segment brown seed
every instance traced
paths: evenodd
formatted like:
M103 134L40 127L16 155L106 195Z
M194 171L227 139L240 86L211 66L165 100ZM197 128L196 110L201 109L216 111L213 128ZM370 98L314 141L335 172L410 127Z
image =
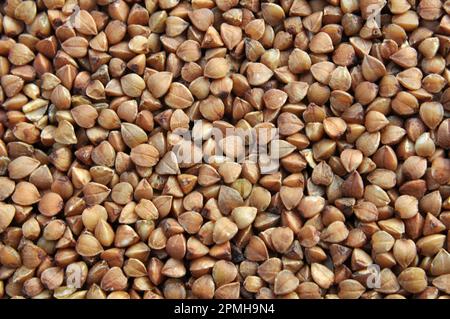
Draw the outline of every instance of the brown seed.
M173 78L173 74L169 72L157 72L148 77L147 82L147 86L150 91L155 98L159 98L166 94L170 87Z
M176 53L179 58L186 62L193 62L199 60L201 56L200 46L198 42L192 40L188 40L184 42L177 48L177 49Z
M105 220L101 219L100 218L95 228L95 236L98 240L102 246L107 247L111 245L113 243L114 239L114 231L110 225Z
M288 250L291 245L293 240L294 234L290 228L286 227L276 227L271 234L271 241L275 251L279 252L280 253L284 253Z
M205 76L212 79L219 79L224 77L228 74L229 70L229 64L227 60L223 58L211 58L213 59L209 60L205 66L204 71L204 76Z
M269 24L273 26L274 26L281 22L285 17L285 13L281 6L278 5L273 3L265 3L261 5L262 14L265 21Z
M214 298L217 299L237 299L239 296L240 287L239 283L235 282L236 283L232 283L224 285L220 287L215 291Z
M418 202L416 198L408 195L403 195L399 197L398 197L396 201L395 202L395 209L398 213L399 217L405 219L409 218L414 217L414 215L418 213Z
M356 217L362 221L365 222L370 222L377 221L379 216L379 213L377 208L376 205L369 201L362 201L353 207L353 211Z
M269 283L273 284L277 275L281 270L282 264L280 259L278 258L270 258L263 263L259 266L257 272L260 277L265 281Z
M290 135L294 134L302 129L304 126L302 122L295 114L288 112L283 112L278 116L277 123L278 128L280 132L280 134L285 135Z
M336 221L332 223L326 228L325 228L321 235L321 239L327 242L332 243L338 243L343 241L348 237L349 233L348 229L347 228L343 222L339 221Z
M278 109L282 107L286 101L288 97L288 95L283 91L276 89L270 89L264 93L263 98L266 108L271 109Z
M192 211L188 212L186 212L180 215L178 219L179 222L186 232L193 234L197 233L200 229L202 225L203 220L202 216L199 213Z
M296 74L301 73L308 71L311 67L311 60L309 55L304 51L300 49L296 48L290 53L288 61L289 70L294 73Z
M84 10L80 10L75 16L75 22L74 26L77 31L83 34L88 35L96 35L97 33L97 26L94 19L90 13L88 11Z
M314 247L320 240L320 233L314 226L310 225L305 225L305 226L301 228L297 235L298 235L299 240L301 245L308 248Z
M26 206L31 205L40 201L41 197L37 189L33 184L26 182L19 182L16 186L11 198L12 198L13 202L17 204Z
M213 13L210 9L204 8L200 9L197 9L189 12L188 16L191 21L196 28L202 31L206 31L210 25L214 22L214 17Z
M261 63L250 63L247 67L247 77L250 85L254 85L257 86L261 85L265 83L272 77L273 73L268 67Z
M220 27L220 34L223 41L226 47L230 50L234 48L238 45L242 38L242 29L236 26L225 23L222 23Z
M299 285L299 281L298 279L291 271L287 270L283 270L279 272L275 278L274 283L274 293L277 295L285 295L289 293L294 291L298 286Z
M2 246L0 249L0 260L2 264L6 267L13 268L18 268L20 267L22 263L21 256L13 247L9 246Z
M127 284L127 279L120 268L118 267L111 267L105 274L102 279L100 284L102 289L106 291L118 291L126 289L128 282Z
M54 133L54 138L56 142L63 144L75 144L77 143L77 139L73 125L68 121L67 120L64 120L60 121Z
M143 90L145 89L146 85L144 80L138 75L133 73L134 74L130 74L123 76L120 80L120 82L123 92L127 95L131 97L137 97L141 96Z
M279 193L281 200L283 204L286 209L292 209L298 205L299 204L302 197L303 196L301 188L297 187L282 186Z
M125 182L121 182L113 186L111 193L111 197L114 202L118 204L124 205L131 201L133 188L129 183Z
M238 273L236 266L232 263L228 261L222 260L218 260L214 265L212 269L212 274L214 281L218 287L225 285L232 282L236 277Z
M252 236L249 241L245 249L244 253L247 259L251 261L264 261L268 259L269 258L268 253L267 247L262 239L256 236Z
M97 110L93 107L85 104L86 105L80 105L72 109L71 110L72 117L73 117L75 121L80 127L87 128L91 128L96 125L96 120L98 116Z
M361 66L362 70L362 73L365 79L372 82L376 81L382 77L386 74L386 69L383 63L378 59L370 55L365 55Z
M351 86L351 76L347 68L346 67L338 66L338 67L334 69L330 75L330 79L328 84L332 90L338 90L347 91Z
M166 104L173 108L177 108L184 109L192 105L194 99L190 91L183 84L179 83L171 83L169 90L166 95L164 100Z
M141 144L134 147L131 150L130 157L133 162L137 165L145 167L151 167L157 164L159 157L159 153L157 149L153 146L149 144Z
M244 146L244 141L240 136L236 136L232 135L226 137L219 141L219 147L223 150L224 154L225 155L230 158L242 158L244 154L245 151Z
M315 184L320 185L329 186L332 182L334 174L331 168L326 162L322 161L315 167L314 167L311 178L312 178L312 180Z
M313 280L322 288L326 289L333 284L334 280L334 276L333 272L323 265L318 263L312 263L311 266L311 275Z
M232 183L237 180L237 179L242 171L242 167L238 163L230 162L225 162L219 166L218 172L221 176L223 179L225 183Z
M20 43L18 43L13 46L12 47L9 51L8 59L13 65L20 66L25 65L32 61L35 57L34 53L25 45Z
M311 69L311 73L316 80L323 84L328 84L330 80L331 76L331 73L335 70L336 66L332 63L328 61L323 61L312 65L310 71Z
M231 220L226 217L223 217L219 219L215 222L213 234L213 239L216 244L221 244L226 242L232 239L236 234L238 230L238 227Z
M258 292L264 285L264 284L263 280L260 278L261 277L249 275L251 276L247 276L244 281L243 286L247 291L254 293Z
M389 252L392 248L394 246L395 240L388 232L384 231L376 231L372 236L372 248L375 253L382 253Z
M24 80L21 78L15 75L10 74L6 74L1 77L0 82L6 96L8 97L12 97L18 94L22 89L24 85Z
M136 125L129 123L122 123L121 126L121 135L126 145L132 148L136 147L141 144L146 142L147 140L147 135L143 129Z
M305 218L309 218L314 216L320 213L324 207L325 205L325 201L323 197L317 196L304 196L299 204L298 209Z
M9 163L8 167L9 177L12 179L21 179L26 177L32 173L40 164L41 163L37 160L33 158L26 156L20 156Z
M39 203L39 210L43 215L51 217L57 214L62 210L63 206L63 200L59 194L57 193L49 192L44 195L41 199Z
M381 169L376 169L370 173L367 177L368 181L373 184L377 185L384 189L388 189L393 188L396 184L396 177L395 173L389 170Z
M352 149L345 149L341 154L340 156L342 165L343 165L347 172L351 172L357 169L362 162L363 158L361 151Z
M448 294L450 290L450 278L449 274L444 274L446 275L442 275L433 279L432 283L435 287L444 292Z
M79 36L75 36L68 39L61 44L62 47L64 51L72 57L77 58L83 58L81 57L87 56L86 55L88 51L88 46L89 44L87 40L83 37Z
M1 211L0 218L0 233L3 233L6 229L11 223L15 215L16 210L13 205L2 203L0 205L0 213Z
M22 248L21 253L22 265L28 268L35 268L39 266L43 261L47 254L46 253L43 249L37 246L30 242L27 242Z
M365 126L368 132L372 133L375 132L379 131L389 124L389 122L386 118L383 113L376 111L369 111L366 115L365 122Z
M134 258L131 258L126 261L124 265L123 270L126 276L133 278L138 278L146 275L147 273L145 265L139 260Z
M449 171L450 165L450 160L447 158L438 158L434 160L433 160L431 168L431 174L434 180L440 184L444 184L450 180L450 175Z
M244 229L252 224L257 214L257 209L253 207L244 206L242 207L237 207L232 210L231 215L239 230L240 229Z
M182 262L182 261L171 258L169 258L164 265L161 272L164 275L171 278L180 278L184 276L186 272L186 270Z
M394 257L401 267L406 268L413 262L416 256L416 247L415 243L411 240L401 239L395 241L395 243L393 247L393 251Z
M420 106L420 110L419 113L421 118L426 125L431 129L435 129L441 122L443 118L443 109L442 104L441 104L437 102L425 102Z
M178 234L178 235L171 236L167 241L166 246L166 250L169 255L173 258L178 259L183 259L185 255L186 251L186 242L182 234Z
M40 277L42 284L46 287L51 290L54 290L62 285L64 278L64 271L62 268L58 267L49 267L43 271Z
M410 156L410 157L406 159L404 163L403 162L402 170L406 176L412 179L418 179L422 177L425 173L426 169L426 161L425 159L418 156Z
M391 60L402 67L405 68L413 67L417 65L417 53L415 49L411 47L404 47L392 55L390 57Z
M333 139L337 139L341 137L345 132L347 128L347 123L346 125L345 121L338 117L329 117L323 120L323 127L325 132L329 137Z
M358 199L363 197L364 191L364 185L362 179L360 175L357 171L353 171L345 180L343 184L342 185L342 192L344 196L357 198Z
M423 77L421 70L417 68L409 68L397 74L397 78L400 84L404 86L406 88L410 90L416 90L420 89L421 85L422 75Z
M234 208L238 207L243 206L243 201L241 196L239 192L233 188L225 186L221 186L219 191L218 198L218 202L220 210L225 214L229 214Z
M421 255L428 256L433 256L443 247L445 240L445 235L437 234L432 234L434 235L430 235L420 238L416 243L418 250Z
M214 297L215 287L214 282L211 275L205 275L195 280L192 287L192 291L194 295L202 299L211 299Z
M30 25L34 20L36 16L37 11L36 4L32 1L23 1L17 5L14 11L14 15L17 19L21 20L26 23L24 24Z
M396 293L400 288L397 278L393 272L390 269L386 268L380 272L380 288L376 289L376 291L378 291L382 293Z
M116 230L116 234L114 240L114 245L117 247L121 248L128 247L132 245L137 243L139 238L136 232L128 225L120 225Z
M76 246L76 250L79 255L87 257L92 257L97 255L104 251L101 245L97 239L93 236L87 233L81 235L80 236L77 241Z
M410 267L401 272L399 276L398 275L398 280L401 286L407 291L411 293L419 293L423 291L427 286L427 277L423 269L416 267Z
M256 20L249 21L246 25L244 29L245 33L249 36L250 39L257 40L261 39L264 34L265 30L265 24L263 19L254 19Z
M365 287L360 283L356 280L352 279L345 279L339 283L339 290L338 294L339 298L346 299L359 299L364 292L365 291Z
M34 297L40 294L44 289L44 288L39 278L30 278L23 283L23 289L25 293L26 294L31 297Z
M315 53L319 54L332 52L334 47L332 41L330 37L327 33L323 32L320 32L313 36L313 37L310 42L309 47L312 52Z

